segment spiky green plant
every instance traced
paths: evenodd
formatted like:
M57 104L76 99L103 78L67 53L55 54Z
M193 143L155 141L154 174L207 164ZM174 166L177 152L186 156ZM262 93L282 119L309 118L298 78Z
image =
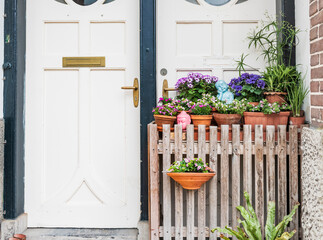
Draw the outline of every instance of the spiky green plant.
M304 100L309 93L309 88L305 86L303 78L300 78L299 82L296 84L291 85L288 90L288 93L287 98L290 104L293 116L294 117L298 117L302 116L300 114L303 102L304 102Z
M259 221L253 208L250 202L250 197L248 193L244 192L245 197L247 205L247 209L241 206L237 207L241 214L244 219L243 221L239 219L238 222L243 225L241 229L238 225L236 231L226 226L224 229L220 228L216 228L212 230L213 234L216 231L233 236L240 240L263 240L262 236L261 227ZM267 219L265 229L265 240L286 240L291 239L296 232L295 230L289 233L288 232L284 232L288 224L292 219L296 211L299 206L299 203L295 206L289 215L285 216L281 222L275 227L275 202L269 202L268 207ZM229 240L230 239L222 234L221 233L220 237L225 240Z

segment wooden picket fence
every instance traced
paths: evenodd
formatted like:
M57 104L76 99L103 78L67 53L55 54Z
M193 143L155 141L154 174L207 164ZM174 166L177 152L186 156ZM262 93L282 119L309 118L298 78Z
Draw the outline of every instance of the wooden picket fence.
M212 126L207 130L202 124L198 128L198 137L194 135L194 125L188 125L186 132L182 131L181 125L176 125L171 132L170 125L164 125L161 133L157 130L157 126L152 123L148 125L149 157L149 187L150 239L179 240L209 239L214 240L219 238L219 233L211 233L211 229L218 227L232 226L236 227L240 216L235 207L244 204L243 191L247 191L250 196L263 230L265 223L268 201L276 201L276 224L288 213L292 207L301 200L300 183L300 173L301 149L299 145L300 134L301 130L294 126L290 126L288 130L286 126L278 126L278 130L273 126L268 126L263 132L263 126L256 126L255 133L251 131L251 125L244 125L242 131L239 125L232 126L232 130L227 126L223 126L219 129ZM208 163L211 168L215 170L216 176L196 191L185 190L164 173L173 161L182 160L183 157L199 157ZM301 212L300 208L287 230L298 230L293 239L302 239L301 235L300 216ZM209 140L206 140L206 133L209 134Z

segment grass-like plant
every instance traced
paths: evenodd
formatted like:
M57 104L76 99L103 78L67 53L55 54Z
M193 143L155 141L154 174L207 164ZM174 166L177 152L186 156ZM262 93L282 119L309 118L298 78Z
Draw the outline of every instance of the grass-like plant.
M216 231L233 236L240 240L263 240L261 228L259 221L255 212L250 202L250 197L248 193L244 192L245 197L247 205L247 209L241 206L237 207L241 214L244 219L243 221L239 219L239 223L243 226L242 228L237 226L237 231L227 227L223 228L216 228L212 230L213 234ZM295 206L289 215L285 216L279 224L275 226L275 202L268 202L268 208L267 219L265 229L265 240L286 240L291 239L296 232L296 230L289 233L288 232L284 232L288 224L292 219L296 211L299 206L299 203ZM225 240L231 240L222 234L221 233L220 237Z
M294 84L288 89L288 93L287 98L290 104L293 116L294 117L300 117L301 108L304 101L304 100L309 93L309 88L304 85L304 79L302 78L299 79L301 80L297 83L299 84Z

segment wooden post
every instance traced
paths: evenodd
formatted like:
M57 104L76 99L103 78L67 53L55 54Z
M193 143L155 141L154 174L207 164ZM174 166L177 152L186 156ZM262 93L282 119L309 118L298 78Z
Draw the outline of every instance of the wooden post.
M157 124L148 124L148 132L149 154L149 180L150 184L149 193L150 199L149 197L150 215L150 232L151 230L150 239L153 240L159 240L160 213L159 188L159 169L158 150L157 143L158 139Z
M183 189L180 184L176 183L175 184L175 240L182 240L183 238ZM181 161L183 157L182 152L182 125L175 125L175 161Z
M204 184L198 191L198 240L205 240L206 235L205 231L206 219L206 184ZM206 140L205 131L205 125L199 125L198 128L198 157L202 159L205 163L206 159L206 147L205 138Z
M164 235L163 235L165 239L171 239L171 184L170 177L167 176L166 172L169 167L171 163L170 142L170 126L168 123L167 125L163 125L163 177L163 219Z
M278 222L282 221L284 216L287 214L287 177L286 172L287 174L286 165L286 153L287 155L286 146L286 126L280 125L278 127L278 207L277 205L278 213Z
M209 189L210 189L209 197L210 217L210 229L212 229L218 226L217 223L217 177L219 173L217 168L218 160L218 150L217 146L218 142L217 135L217 127L211 126L210 129L210 153L209 160L210 158L209 167L211 168L216 172L216 176L213 177L210 181ZM215 232L214 234L210 233L210 240L217 240L217 233Z
M252 188L252 149L251 142L252 144L251 131L251 125L245 125L243 126L244 132L244 136L243 143L244 141L243 156L243 179L244 177L243 184L243 190L248 192L251 197L253 193ZM244 198L244 206L246 206L246 203Z
M240 216L239 211L235 208L240 205L240 125L233 125L232 128L232 144L233 148L232 159L232 227L234 227L238 226L238 218L240 218ZM233 237L233 239L238 239L235 237Z
M289 143L290 147L289 160L289 176L290 182L289 180L290 200L290 211L299 201L299 195L298 190L299 190L298 186L299 180L298 175L299 177L298 164L298 133L297 126L293 126L291 125L289 129ZM295 239L299 239L299 220L298 222L299 216L298 212L297 210L290 224L290 229L293 230L297 230L297 231L294 236Z
M187 190L187 240L194 240L194 233L195 229L194 218L194 207L195 209L194 199L195 191L193 190ZM186 146L187 152L187 158L192 159L194 158L194 125L188 125L187 128L187 148Z
M261 125L256 125L255 128L255 208L258 219L260 223L262 232L262 236L264 236L264 221L265 223L264 216L264 171L263 166L264 168L263 155L263 126Z
M221 128L221 227L223 228L229 224L229 160L228 156L229 144L228 140L229 132L229 126L227 125L222 125Z

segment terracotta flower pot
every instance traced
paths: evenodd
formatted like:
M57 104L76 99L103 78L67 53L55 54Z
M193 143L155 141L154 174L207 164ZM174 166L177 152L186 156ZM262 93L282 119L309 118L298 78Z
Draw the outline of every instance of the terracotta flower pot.
M232 128L232 124L240 124L242 116L239 114L227 114L213 113L213 116L218 126L225 125L229 125L230 128Z
M290 116L290 122L289 120L290 125L297 125L298 128L300 128L303 123L304 125L305 121L305 116L298 117L294 117Z
M256 106L260 105L259 104L259 102L250 102L248 103L255 107Z
M26 240L26 235L22 234L15 234L14 237L16 239L22 240Z
M194 126L203 125L207 126L207 127L211 125L212 117L213 119L212 115L191 115L192 123L193 121Z
M274 125L277 131L278 124L279 125L286 125L288 124L288 120L290 113L289 111L285 112L281 112L276 114L265 114L261 112L245 112L244 115L244 123L247 125L252 125L252 131L256 130L255 129L255 125L263 125L263 130L265 130L267 125Z
M212 172L208 173L199 173L191 172L175 173L171 172L166 174L169 176L175 181L181 185L184 189L193 190L199 189L202 185L211 179L215 174L215 173L212 169Z
M154 115L155 120L155 124L156 123L158 127L162 127L163 124L170 124L170 127L174 127L174 124L176 120L176 117L174 116L170 116L158 115Z
M281 105L284 103L286 103L286 97L287 93L283 92L266 92L264 93L266 100L267 98L268 102L272 104L272 103L277 102Z

